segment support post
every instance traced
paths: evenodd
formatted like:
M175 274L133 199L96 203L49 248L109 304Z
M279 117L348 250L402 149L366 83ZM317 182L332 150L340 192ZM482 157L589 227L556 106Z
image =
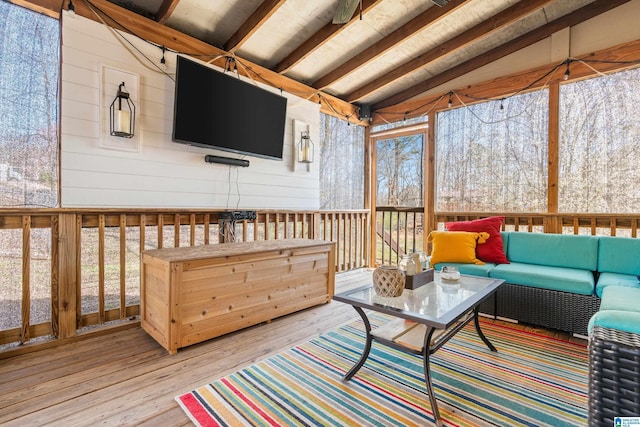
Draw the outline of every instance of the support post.
M59 329L58 338L63 339L72 337L76 335L76 317L78 308L76 300L78 283L76 274L77 268L77 254L78 250L77 245L78 238L76 224L76 214L68 213L60 213L58 223L59 228L58 247L58 251L59 255L57 261L59 275L58 298L58 319Z

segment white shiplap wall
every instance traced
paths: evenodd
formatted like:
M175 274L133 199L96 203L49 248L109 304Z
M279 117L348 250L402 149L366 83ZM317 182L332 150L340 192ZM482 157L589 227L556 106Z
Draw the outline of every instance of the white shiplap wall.
M61 207L196 207L234 209L317 209L319 205L319 178L317 158L310 171L293 170L293 119L309 123L312 140L319 141L319 108L317 104L287 93L288 102L283 161L277 161L190 146L173 142L171 138L173 114L174 82L145 60L138 61L109 29L98 23L65 12L62 21L62 32L61 189ZM139 76L139 99L135 99L139 114L136 131L140 139L140 150L136 152L110 149L101 146L101 73L104 65ZM204 163L205 154L249 159L252 164L247 168ZM162 50L128 34L126 39L158 65ZM175 54L167 52L167 73L175 73Z

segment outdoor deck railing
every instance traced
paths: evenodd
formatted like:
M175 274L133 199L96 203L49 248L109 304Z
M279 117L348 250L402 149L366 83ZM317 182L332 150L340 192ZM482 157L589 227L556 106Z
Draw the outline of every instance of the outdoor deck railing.
M638 226L640 222L640 214L582 214L562 213L556 214L546 213L458 212L438 212L431 223L436 225L432 228L444 230L446 221L465 221L498 215L506 217L503 226L503 231L538 232L572 234L603 235L633 237L638 237ZM403 254L425 249L429 251L429 245L423 245L429 230L424 230L425 224L423 207L411 208L377 207L375 220L376 234L375 248L376 248L375 264L396 264Z
M387 264L398 264L402 255L416 251L423 250L424 224L424 210L422 207L414 208L385 207L376 207L376 216L375 220L376 232L376 240L375 244L376 252L376 264L380 265Z
M96 326L135 321L139 312L140 255L143 250L219 243L230 237L219 232L218 211L177 209L23 209L0 210L0 352L21 344L70 338L97 330ZM294 211L266 210L257 212L257 219L250 221L237 221L231 232L235 241L245 241L296 238L322 239L336 242L336 271L344 271L369 265L369 212L365 210L333 211Z
M506 217L503 226L503 231L514 231L537 232L569 234L604 235L628 237L638 237L638 226L640 222L640 214L586 214L564 213L470 213L442 212L435 215L435 222L439 229L444 229L445 222L452 221L465 221L497 215Z
M177 247L220 243L219 211L152 209L6 209L0 211L0 351L22 344L70 338L102 329L95 327L136 321L139 310L140 254L142 250L166 247ZM422 208L410 209L379 208L375 220L377 256L370 261L370 218L367 210L339 211L259 211L255 221L238 221L232 233L238 241L281 239L299 237L336 241L336 270L343 271L384 263L396 263L400 253L423 249L426 223L435 224L435 228L443 229L446 221L470 220L495 215L505 215L504 229L512 231L625 236L638 237L639 214L608 215L604 214L474 213L438 212L430 223L425 221Z

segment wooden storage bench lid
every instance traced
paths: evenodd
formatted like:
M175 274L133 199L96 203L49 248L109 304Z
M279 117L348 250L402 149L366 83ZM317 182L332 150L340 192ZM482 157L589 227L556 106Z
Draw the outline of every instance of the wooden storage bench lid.
M295 239L286 239L266 241L237 242L213 244L189 247L167 248L149 250L145 250L143 254L169 262L178 262L219 257L228 257L268 251L288 250L302 248L331 245L335 244L334 242L319 240L297 238Z

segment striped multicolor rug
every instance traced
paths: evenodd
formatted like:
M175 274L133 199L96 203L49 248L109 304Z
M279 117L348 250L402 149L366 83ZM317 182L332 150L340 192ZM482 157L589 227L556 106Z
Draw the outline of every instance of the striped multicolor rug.
M342 382L342 376L359 358L364 342L363 323L357 322L321 336L212 383L175 398L194 423L201 426L308 426L422 426L434 422L424 384L422 361L420 357L397 351L375 343L366 364L350 382ZM586 426L587 386L587 346L522 331L506 326L482 322L483 331L497 348L497 353L490 352L477 336L472 325L468 325L432 357L432 377L441 415L446 426L479 426L488 425L511 426ZM383 316L373 315L372 326L384 320Z

